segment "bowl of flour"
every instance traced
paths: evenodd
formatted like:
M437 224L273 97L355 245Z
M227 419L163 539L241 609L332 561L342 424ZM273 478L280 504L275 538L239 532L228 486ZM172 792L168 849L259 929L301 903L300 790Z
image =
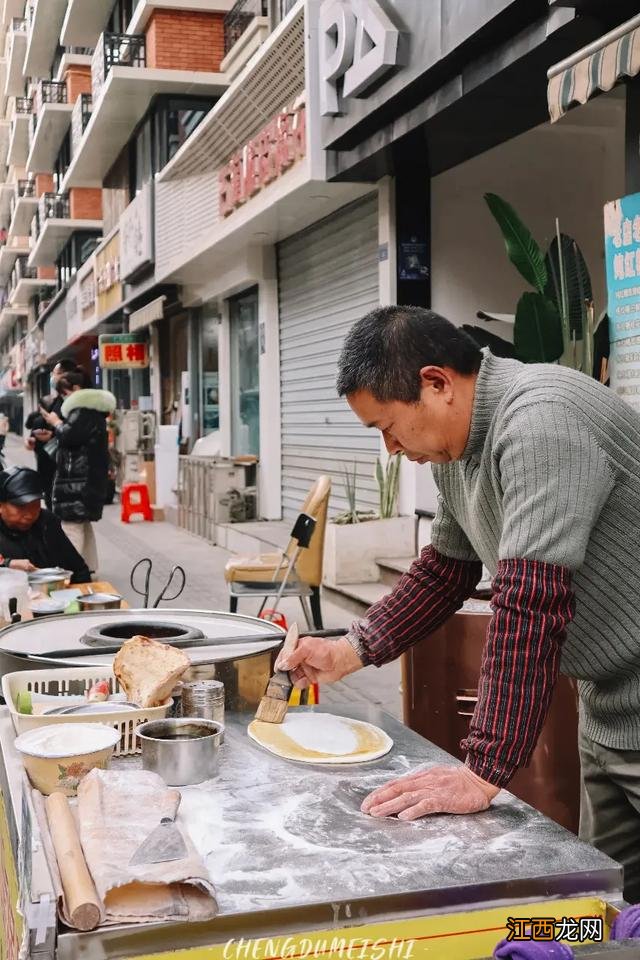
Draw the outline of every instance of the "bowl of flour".
M21 754L26 771L33 786L46 796L57 790L71 797L76 796L79 782L94 768L104 769L108 766L116 744L120 738L120 733L110 726L99 723L65 723L52 726L37 727L22 734L15 741L16 750Z

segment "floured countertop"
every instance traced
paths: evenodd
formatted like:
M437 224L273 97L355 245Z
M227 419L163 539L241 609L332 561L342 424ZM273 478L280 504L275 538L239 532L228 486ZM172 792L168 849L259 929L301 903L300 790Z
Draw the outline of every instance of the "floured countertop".
M365 795L385 781L429 764L453 761L449 756L378 709L321 707L317 709L368 721L381 727L395 740L391 752L378 760L347 768L301 764L274 757L249 739L245 730L252 716L228 716L218 778L197 786L183 788L179 820L187 826L214 882L222 916L325 905L329 921L345 903L354 916L371 916L382 910L405 908L416 902L424 908L498 899L522 898L620 889L620 870L614 862L506 792L486 812L468 816L443 815L412 822L373 819L358 810Z

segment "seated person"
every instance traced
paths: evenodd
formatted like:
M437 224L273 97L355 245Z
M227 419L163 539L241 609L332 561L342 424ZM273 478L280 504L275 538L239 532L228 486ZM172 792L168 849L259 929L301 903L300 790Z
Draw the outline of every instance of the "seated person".
M71 583L91 582L91 574L84 560L76 550L62 529L60 521L49 511L42 508L41 501L43 494L40 477L35 470L21 467L14 467L0 472L0 566L30 572L42 567L58 566L73 572Z

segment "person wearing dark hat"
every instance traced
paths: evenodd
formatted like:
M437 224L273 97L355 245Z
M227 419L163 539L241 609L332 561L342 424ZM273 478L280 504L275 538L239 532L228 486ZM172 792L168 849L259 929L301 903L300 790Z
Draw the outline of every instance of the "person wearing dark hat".
M71 583L91 582L91 575L87 565L65 534L57 517L41 506L43 493L42 482L37 472L29 468L15 467L0 472L0 566L30 572L41 567L59 566L72 572Z

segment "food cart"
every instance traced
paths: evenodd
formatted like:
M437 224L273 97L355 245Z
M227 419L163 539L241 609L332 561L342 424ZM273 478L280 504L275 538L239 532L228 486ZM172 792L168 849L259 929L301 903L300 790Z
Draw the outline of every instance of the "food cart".
M56 918L55 898L21 761L13 746L14 730L6 707L0 711L0 848L2 852L0 903L10 919L3 927L3 955L13 960L24 937L23 956L64 960L180 955L217 960L295 956L387 957L399 960L427 957L469 958L487 956L504 933L507 917L602 917L606 925L621 897L621 870L616 864L510 795L504 792L487 812L468 817L438 816L412 823L368 818L358 811L363 796L380 783L425 763L449 761L446 754L375 708L359 710L347 705L330 711L371 722L383 728L395 742L392 751L380 760L352 768L301 766L266 753L245 735L252 714L229 715L217 778L183 790L179 819L203 856L216 890L219 912L214 920L201 924L159 923L102 927L88 934L66 929ZM603 957L612 944L588 955Z

